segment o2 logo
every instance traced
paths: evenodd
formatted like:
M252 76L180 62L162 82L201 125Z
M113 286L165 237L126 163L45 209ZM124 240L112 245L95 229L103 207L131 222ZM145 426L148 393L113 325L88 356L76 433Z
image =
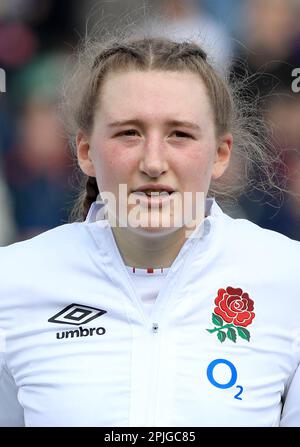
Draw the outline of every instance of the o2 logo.
M211 384L216 387L222 389L227 389L232 387L236 384L237 378L237 371L234 365L229 361L225 359L216 359L209 364L207 370L207 377ZM216 366L221 365L219 364L223 364L225 365L229 368L231 376L230 380L226 383L224 384L217 381L214 376L214 370ZM242 400L242 397L240 397L243 391L243 387L239 385L238 385L234 388L238 389L238 391L234 396L234 398L238 400Z

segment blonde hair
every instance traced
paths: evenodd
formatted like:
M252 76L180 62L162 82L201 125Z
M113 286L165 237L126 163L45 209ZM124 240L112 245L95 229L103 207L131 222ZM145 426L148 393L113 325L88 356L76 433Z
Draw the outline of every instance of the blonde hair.
M75 150L75 137L79 129L89 135L92 129L95 111L101 92L101 86L110 73L134 70L144 71L157 70L195 73L204 82L212 108L215 122L216 135L221 136L228 132L232 133L234 142L230 165L222 177L211 182L208 196L213 196L220 202L235 199L246 190L253 188L265 191L268 187L275 188L273 166L278 160L269 145L262 120L255 113L255 107L250 107L248 99L238 93L246 90L232 85L216 71L207 60L207 55L199 45L190 41L177 42L164 37L137 37L112 40L105 43L95 42L85 46L83 50L79 51L73 74L65 85L64 110L72 145ZM70 220L84 220L91 204L95 201L99 193L96 179L82 174L82 181L78 198L72 211ZM252 175L255 171L255 179Z

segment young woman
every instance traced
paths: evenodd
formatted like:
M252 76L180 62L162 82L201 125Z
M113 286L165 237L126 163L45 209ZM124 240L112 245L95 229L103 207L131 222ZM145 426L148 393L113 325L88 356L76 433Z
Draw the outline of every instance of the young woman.
M144 38L113 43L97 52L89 51L74 74L67 92L68 116L71 120L79 165L86 177L86 187L78 206L83 221L63 225L34 238L0 249L0 325L2 337L0 360L0 425L62 426L300 426L300 368L299 330L300 326L299 277L300 244L279 234L263 229L246 220L229 218L214 199L238 189L249 170L248 159L261 166L267 160L256 139L238 126L240 121L230 89L207 62L205 53L196 44ZM201 198L206 199L202 213Z

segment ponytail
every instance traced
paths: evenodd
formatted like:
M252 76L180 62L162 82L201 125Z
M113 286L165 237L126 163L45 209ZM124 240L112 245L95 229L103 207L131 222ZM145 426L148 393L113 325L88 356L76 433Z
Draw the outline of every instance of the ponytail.
M85 220L91 205L94 201L96 201L98 194L99 196L99 191L96 179L95 177L91 177L89 176L86 181L85 194L83 197L82 206L82 216L83 220Z

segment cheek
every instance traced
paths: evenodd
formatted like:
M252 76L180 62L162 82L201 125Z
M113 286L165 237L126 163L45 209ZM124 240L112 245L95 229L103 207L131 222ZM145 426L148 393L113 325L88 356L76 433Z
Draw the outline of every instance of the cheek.
M177 162L178 170L183 181L187 184L191 185L191 189L195 189L195 187L205 184L211 177L212 168L213 164L213 149L209 147L210 148L202 148L197 151L192 151L178 158Z
M102 191L106 190L109 191L117 189L119 184L127 184L130 178L136 162L133 157L125 153L127 151L120 152L116 146L110 145L103 145L100 150L99 146L95 151L94 162L96 166L96 170L98 182L101 186Z

